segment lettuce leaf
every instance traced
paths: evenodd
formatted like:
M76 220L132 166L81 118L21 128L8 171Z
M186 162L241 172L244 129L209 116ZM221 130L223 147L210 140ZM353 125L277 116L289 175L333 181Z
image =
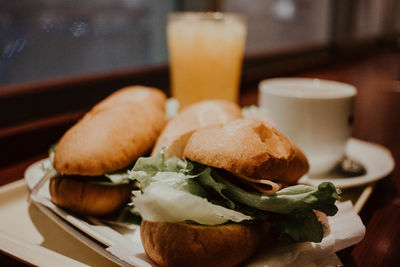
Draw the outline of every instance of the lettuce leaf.
M305 210L289 214L285 215L278 214L274 214L270 219L274 226L280 229L281 233L281 238L293 240L297 242L302 242L306 241L319 242L323 239L324 231L325 226L320 223L317 218L316 214L311 210Z
M177 158L173 158L165 159L165 158L162 152L161 152L151 157L143 157L139 158L131 171L128 171L129 178L138 180L141 184L142 188L146 188L151 183L161 179L161 180L166 179L171 183L181 183L187 178L194 177L189 174L193 168L193 165L189 162L183 161Z
M291 186L269 195L251 192L248 192L239 187L234 185L221 177L215 172L207 172L205 171L201 173L201 181L207 186L214 183L214 188L224 197L232 200L260 210L282 214L286 214L300 210L307 209L314 209L319 210L330 216L336 214L338 208L335 206L335 202L339 197L339 192L332 183L326 182L320 184L318 188L302 185Z
M202 224L212 225L224 223L228 221L240 222L255 219L268 220L281 230L282 236L287 236L296 241L321 241L323 237L323 227L312 210L319 210L330 216L334 215L338 211L335 202L339 198L340 190L336 189L332 183L321 183L318 188L304 185L291 186L269 195L253 192L249 192L229 182L218 174L213 168L194 162L181 160L176 158L165 159L162 152L152 157L139 159L133 169L129 173L131 179L137 180L142 184L141 193L135 194L134 204L136 209L145 219L157 221L169 221L173 222L186 221L192 221Z
M137 160L132 170L133 172L138 171L143 171L149 174L154 174L158 172L179 172L186 173L190 172L193 168L192 164L190 162L181 160L175 157L165 159L163 152L163 150L155 155L151 157L142 157Z
M112 184L123 184L131 182L130 177L127 171L118 171L120 172L107 173L103 175L108 178Z
M189 162L183 161L177 158L173 158L165 159L163 153L157 153L154 157L143 157L138 159L132 170L128 172L131 179L134 179L140 182L142 190L146 188L151 184L157 183L169 185L171 187L197 195L205 197L206 193L201 185L200 185L194 180L189 178L193 178L197 175L191 175L190 173L194 166Z
M136 196L134 200L134 210L140 213L143 219L153 221L162 221L175 222L192 221L200 224L209 225L216 225L225 223L229 221L239 222L252 219L251 217L230 209L217 205L213 204L206 199L193 194L187 191L175 188L171 184L160 182L150 184L142 194Z
M152 157L139 159L132 170L129 172L131 179L138 180L141 184L142 193L135 192L134 206L134 210L139 212L145 220L178 222L187 221L193 221L202 224L212 225L221 224L230 221L238 222L252 219L251 217L231 209L226 208L222 206L213 204L207 200L209 196L206 189L199 182L197 178L202 173L192 174L193 168L193 164L188 161L183 161L177 158L164 159L164 154L160 153Z
M48 151L49 159L52 166L53 166L54 159L55 155L55 150L57 146L57 143L56 143L52 145L51 145Z

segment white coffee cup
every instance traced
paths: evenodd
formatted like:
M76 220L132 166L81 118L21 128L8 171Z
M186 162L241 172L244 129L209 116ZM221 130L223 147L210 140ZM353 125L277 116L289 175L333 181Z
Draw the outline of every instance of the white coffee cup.
M351 85L339 82L309 78L276 78L264 80L259 84L259 106L264 109L271 120L273 120L278 130L279 130L291 139L306 155L310 163L310 170L308 174L311 176L320 176L326 174L336 166L344 156L346 144L350 136L353 117L353 111L354 101L356 94L356 88Z

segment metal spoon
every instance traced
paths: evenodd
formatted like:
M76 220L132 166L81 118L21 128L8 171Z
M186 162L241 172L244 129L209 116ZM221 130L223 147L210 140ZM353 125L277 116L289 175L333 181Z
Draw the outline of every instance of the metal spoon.
M332 172L339 175L344 178L347 177L353 177L365 175L367 172L366 168L360 163L357 161L346 156L345 156L341 162L338 165Z
M325 179L334 178L348 178L360 176L365 175L367 172L366 168L360 163L357 161L345 156L331 171L323 175L314 176L317 178L327 178ZM313 177L309 175L311 178Z

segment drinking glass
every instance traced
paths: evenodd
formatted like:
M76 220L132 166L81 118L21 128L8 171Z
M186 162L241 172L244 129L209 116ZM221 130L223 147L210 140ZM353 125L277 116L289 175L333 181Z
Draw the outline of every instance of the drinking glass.
M240 14L212 12L179 12L168 15L167 36L169 58L172 96L178 99L181 108L201 100L212 99L223 99L235 102L238 101L239 88L243 57L245 46L247 29L246 28L246 18Z

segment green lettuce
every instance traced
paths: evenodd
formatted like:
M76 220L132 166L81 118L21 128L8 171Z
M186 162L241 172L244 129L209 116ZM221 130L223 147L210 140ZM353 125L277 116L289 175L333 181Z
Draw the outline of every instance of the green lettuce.
M222 178L215 172L206 171L201 172L201 180L204 185L214 184L213 188L219 192L226 199L231 199L235 201L260 210L283 214L286 214L305 209L314 209L319 210L328 215L334 215L337 211L337 207L335 206L335 202L339 197L339 193L332 183L322 183L316 188L304 185L296 185L285 188L273 194L264 194L248 192Z
M203 224L213 225L220 224L230 221L238 222L253 219L251 217L231 209L211 203L207 199L209 195L204 187L197 179L201 173L195 173L192 162L184 161L175 158L165 159L162 153L149 158L140 158L129 173L132 179L139 181L141 185L142 192L134 192L135 197L134 201L135 211L138 211L146 220L175 222L184 221L191 221Z
M136 193L134 201L135 209L145 219L176 222L181 221L191 221L203 224L214 225L230 221L239 222L245 222L249 220L268 220L280 230L283 236L287 236L296 241L321 241L323 237L323 226L318 220L313 210L319 210L331 217L338 211L335 202L339 197L340 191L331 183L321 183L318 188L304 185L289 186L273 194L262 194L254 192L248 192L224 179L213 168L194 162L181 160L177 158L165 159L162 152L152 157L140 158L129 173L130 178L139 181L141 185L141 191Z
M125 184L131 182L131 180L127 170L123 171L119 171L111 173L107 173L103 175L107 178L108 178L108 180L107 182L115 185L120 184Z

